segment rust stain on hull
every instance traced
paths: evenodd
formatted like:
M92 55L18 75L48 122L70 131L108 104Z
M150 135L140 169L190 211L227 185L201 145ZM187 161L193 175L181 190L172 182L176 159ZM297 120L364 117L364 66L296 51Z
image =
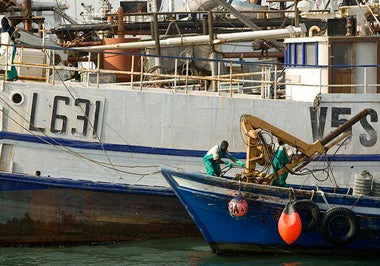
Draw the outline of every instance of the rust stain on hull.
M141 194L99 192L74 189L58 189L11 191L1 191L0 196L0 246L19 245L68 244L103 243L125 241L140 239L146 239L193 236L200 236L199 231L176 196L161 196Z

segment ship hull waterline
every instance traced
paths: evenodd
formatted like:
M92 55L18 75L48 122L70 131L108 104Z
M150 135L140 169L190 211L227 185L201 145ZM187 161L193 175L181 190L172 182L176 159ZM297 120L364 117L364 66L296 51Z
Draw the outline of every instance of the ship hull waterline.
M86 181L75 181L67 179L36 177L0 172L0 210L1 214L0 229L0 246L21 245L45 245L113 243L122 241L192 236L199 236L199 232L181 204L170 189L159 187L136 186Z

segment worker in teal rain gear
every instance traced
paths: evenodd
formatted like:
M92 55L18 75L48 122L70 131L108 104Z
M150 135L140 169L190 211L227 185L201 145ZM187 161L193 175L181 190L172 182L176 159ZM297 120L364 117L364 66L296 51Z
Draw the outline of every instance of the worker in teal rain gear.
M206 154L203 158L203 163L206 169L207 174L209 175L216 176L220 176L221 174L221 169L220 164L225 164L231 168L234 167L232 163L228 161L224 161L221 159L224 155L230 159L241 167L245 167L245 164L231 155L227 150L229 145L227 141L223 140L220 145L216 145L211 148Z
M9 66L14 63L14 59L16 54L16 48L14 44L16 34L15 33L16 31L14 27L10 26L8 19L4 16L1 20L1 40L2 44L6 44L1 46L0 52L1 56L7 56L8 58L7 80L12 80L10 81L16 80L18 79L18 75L15 66Z
M276 178L273 182L272 185L285 187L286 185L286 180L289 172L285 172L283 175L279 176L276 172L280 170L282 168L287 164L289 163L289 160L285 145L283 141L279 139L278 142L278 146L275 150L273 157L273 163L272 165L275 172Z

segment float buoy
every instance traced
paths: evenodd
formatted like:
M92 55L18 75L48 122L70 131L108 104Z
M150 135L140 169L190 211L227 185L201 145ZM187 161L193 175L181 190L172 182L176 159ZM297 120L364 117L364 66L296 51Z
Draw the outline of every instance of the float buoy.
M354 212L349 209L342 207L334 207L326 211L324 218L322 222L322 232L327 239L336 244L343 244L348 242L352 240L356 236L358 228L358 224L356 216Z
M302 223L298 213L297 212L294 207L294 206L293 202L288 202L283 211L278 222L278 230L281 237L285 242L289 245L295 242L298 238L301 232L302 228Z
M229 202L228 207L229 212L232 217L239 218L243 217L247 214L248 210L248 204L246 200L242 197L240 195L235 197Z
M299 200L294 203L294 206L300 217L302 224L302 232L307 232L312 230L317 227L319 223L321 214L317 204L310 200L305 199L303 200Z

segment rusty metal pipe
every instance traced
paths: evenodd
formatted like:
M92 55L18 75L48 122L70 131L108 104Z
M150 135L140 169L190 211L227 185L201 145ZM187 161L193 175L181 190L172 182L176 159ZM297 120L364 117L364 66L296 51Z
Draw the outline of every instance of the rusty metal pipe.
M320 139L320 143L324 146L353 125L369 114L369 113L368 109L363 109L363 110L347 121L335 130L330 133L321 140Z
M123 18L123 9L120 5L119 8L117 10L117 16L118 30L117 34L119 39L123 39L124 37L125 32Z
M23 15L25 19L28 18L30 18L32 13L31 2L33 1L29 0L23 0Z

